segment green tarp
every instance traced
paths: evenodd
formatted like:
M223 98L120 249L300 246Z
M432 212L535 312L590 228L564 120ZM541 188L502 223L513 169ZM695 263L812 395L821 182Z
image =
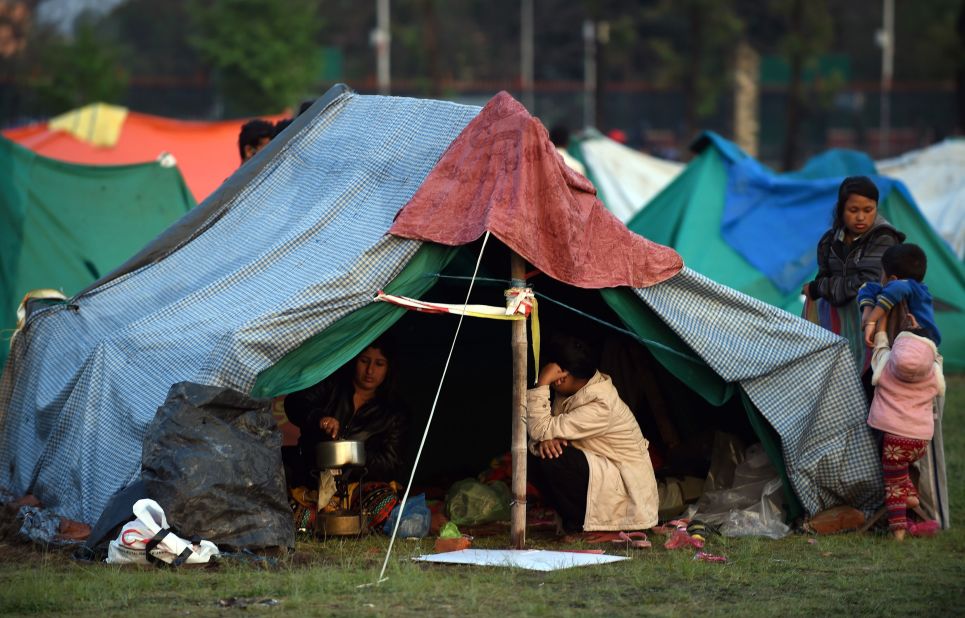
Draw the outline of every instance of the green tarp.
M66 163L42 157L5 139L0 139L0 304L0 326L6 336L0 337L0 367L6 358L10 333L16 325L16 310L23 296L32 289L49 288L62 291L68 298L118 266L196 204L177 168L151 163L117 166L89 166Z
M800 316L802 304L799 292L782 293L764 274L756 269L725 240L721 233L721 222L725 206L725 194L728 181L727 159L712 143L701 151L675 180L627 224L630 229L656 242L673 247L683 256L686 266L714 280ZM878 203L882 215L908 236L907 241L920 245L925 250L929 261L926 282L936 301L936 320L943 337L941 349L945 359L946 371L965 371L965 269L914 206L908 203L899 191L893 190ZM828 204L829 221L833 204ZM841 170L841 175L847 175L850 170Z

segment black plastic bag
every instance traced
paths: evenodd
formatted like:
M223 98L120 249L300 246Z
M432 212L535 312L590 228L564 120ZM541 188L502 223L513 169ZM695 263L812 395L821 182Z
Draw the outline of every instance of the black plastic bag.
M185 538L196 536L213 541L222 551L290 549L294 547L294 524L287 498L281 454L282 436L270 411L270 401L254 399L231 389L182 382L173 385L145 434L142 453L142 476L148 495L161 505L172 528Z

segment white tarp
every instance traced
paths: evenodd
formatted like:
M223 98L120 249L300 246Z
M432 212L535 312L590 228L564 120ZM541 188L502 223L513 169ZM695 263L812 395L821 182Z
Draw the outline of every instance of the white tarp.
M589 553L540 550L499 550L468 549L459 551L419 556L413 559L417 561L451 564L465 564L481 566L511 567L545 572L583 566L605 564L630 559L626 557Z
M908 152L898 157L875 162L879 174L902 180L911 192L923 214L940 236L948 242L959 259L965 258L965 138L951 138L937 144L923 149Z
M591 179L595 183L601 199L610 211L622 221L627 222L678 175L685 165L681 163L669 161L648 155L623 145L594 131L580 141L579 145Z

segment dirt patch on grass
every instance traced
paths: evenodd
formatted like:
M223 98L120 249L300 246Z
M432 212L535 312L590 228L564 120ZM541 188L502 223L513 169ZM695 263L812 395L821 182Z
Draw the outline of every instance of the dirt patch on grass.
M5 540L0 542L0 563L5 564L22 565L35 564L42 560L46 560L50 563L68 565L74 562L71 557L74 547L49 546L45 547L27 541Z

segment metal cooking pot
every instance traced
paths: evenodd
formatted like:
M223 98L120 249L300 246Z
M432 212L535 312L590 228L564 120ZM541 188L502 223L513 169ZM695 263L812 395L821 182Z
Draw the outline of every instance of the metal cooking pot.
M364 442L356 440L338 440L321 442L316 445L316 464L318 468L323 469L337 468L348 465L361 466L365 464L365 453Z
M351 513L344 511L336 511L338 512L327 513L323 512L319 513L315 522L315 533L324 536L336 536L357 535L366 530L367 519L363 514L357 513Z

